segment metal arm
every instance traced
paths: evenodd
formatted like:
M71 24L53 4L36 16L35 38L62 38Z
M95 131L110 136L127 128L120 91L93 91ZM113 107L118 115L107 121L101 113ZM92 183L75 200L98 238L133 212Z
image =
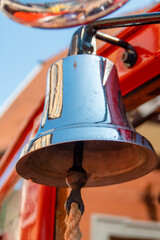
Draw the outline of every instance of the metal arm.
M137 55L135 49L134 50L133 46L126 42L120 39L101 32L96 32L96 38L98 39L109 43L120 47L124 49L125 49L125 51L122 55L122 58L121 58L123 62L126 67L132 67L135 63L137 59Z
M96 47L95 38L96 38L123 48L125 49L125 51L122 56L122 60L125 66L128 67L132 67L135 63L137 59L137 55L135 50L132 45L120 39L102 33L97 30L99 30L112 28L136 26L150 24L155 24L160 23L160 15L159 11L154 13L150 13L134 15L114 18L102 20L97 21L92 23L85 26L80 27L73 35L68 55L83 54L96 54Z
M160 12L156 12L152 13L138 14L136 15L126 16L114 18L110 18L103 20L96 21L90 24L90 26L97 31L98 30L113 28L123 27L127 27L143 25L152 24L156 24L160 23Z

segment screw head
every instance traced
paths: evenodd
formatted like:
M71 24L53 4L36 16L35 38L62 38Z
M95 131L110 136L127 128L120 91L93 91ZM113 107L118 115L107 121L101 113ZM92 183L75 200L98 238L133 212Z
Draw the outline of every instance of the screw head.
M121 59L126 67L128 68L132 67L135 63L137 59L137 56L135 52L131 50L126 50L122 55Z

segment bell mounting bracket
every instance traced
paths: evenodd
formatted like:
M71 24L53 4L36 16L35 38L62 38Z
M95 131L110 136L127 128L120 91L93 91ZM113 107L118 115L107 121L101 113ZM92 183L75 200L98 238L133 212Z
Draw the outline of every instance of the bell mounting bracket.
M73 35L70 46L68 55L85 54L96 54L96 39L98 39L123 48L125 51L122 55L121 59L126 67L130 68L131 67L135 64L137 59L137 55L135 50L133 46L127 42L121 39L103 33L98 30L101 30L113 28L137 26L151 24L156 24L160 23L160 14L159 12L155 12L153 13L149 13L127 16L114 18L110 18L103 20L99 20L87 25L83 26L80 27Z

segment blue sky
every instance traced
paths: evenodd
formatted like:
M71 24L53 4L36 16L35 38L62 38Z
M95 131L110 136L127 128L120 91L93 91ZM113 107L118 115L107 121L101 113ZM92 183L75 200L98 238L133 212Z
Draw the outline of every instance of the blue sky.
M31 71L37 64L44 60L53 56L62 50L69 46L70 40L75 28L66 29L62 30L52 30L36 29L27 27L14 22L6 17L1 12L0 15L0 74L0 109L5 102ZM159 2L160 0L130 0L127 4L117 11L111 15L116 16L124 14L131 11L139 9L152 3Z

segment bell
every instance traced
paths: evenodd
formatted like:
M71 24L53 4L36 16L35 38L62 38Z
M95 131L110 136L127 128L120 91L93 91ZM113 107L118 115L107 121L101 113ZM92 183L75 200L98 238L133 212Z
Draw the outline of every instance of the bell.
M136 132L127 118L122 100L116 68L112 62L102 57L86 54L70 56L58 61L50 67L47 79L47 85L45 105L40 127L34 139L27 143L16 166L17 172L26 179L30 179L37 183L53 186L66 187L65 179L67 172L74 164L74 160L76 155L82 160L82 165L88 176L86 187L110 185L131 180L144 175L151 171L158 163L158 159L151 145L148 140Z

